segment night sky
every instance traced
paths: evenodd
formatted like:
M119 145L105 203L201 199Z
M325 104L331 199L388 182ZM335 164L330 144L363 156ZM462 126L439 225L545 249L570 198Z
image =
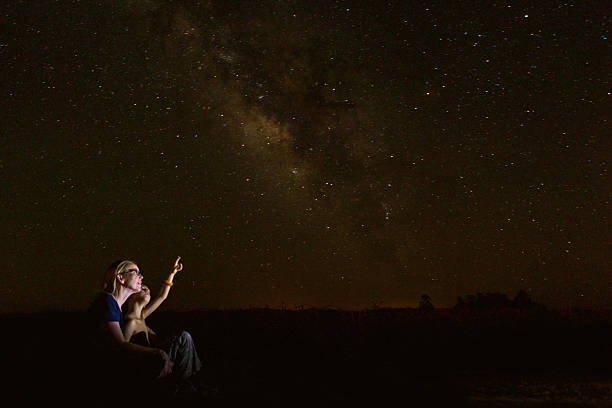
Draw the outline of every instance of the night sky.
M105 267L117 259L135 260L155 293L179 254L184 264L164 308L179 310L260 307L327 307L351 309L416 306L422 293L428 293L436 307L452 306L460 295L501 291L512 298L520 288L548 307L610 307L612 259L612 133L610 129L612 53L609 40L610 1L220 1L140 0L58 1L4 1L0 7L1 108L0 169L0 252L4 261L0 291L0 311L82 310L92 300Z

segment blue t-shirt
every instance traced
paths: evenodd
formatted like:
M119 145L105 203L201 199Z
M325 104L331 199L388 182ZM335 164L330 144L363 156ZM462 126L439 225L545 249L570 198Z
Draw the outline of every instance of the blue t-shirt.
M90 320L96 328L102 323L115 321L122 325L123 325L123 315L121 310L114 297L109 292L101 292L95 299L90 306L88 311L90 316Z
M101 324L108 322L118 322L121 326L123 323L123 316L118 304L114 297L109 292L100 292L95 298L87 310L89 326L89 343L92 348L92 353L89 357L94 365L100 364L98 367L105 367L109 364L113 365L118 362L118 356L115 349L110 347L109 339L105 336L101 330Z

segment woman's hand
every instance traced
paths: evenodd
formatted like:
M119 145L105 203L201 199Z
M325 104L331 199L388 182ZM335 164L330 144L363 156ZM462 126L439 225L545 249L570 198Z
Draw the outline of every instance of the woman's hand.
M181 256L177 257L176 261L175 261L173 269L172 274L173 275L182 270L183 266L180 262Z

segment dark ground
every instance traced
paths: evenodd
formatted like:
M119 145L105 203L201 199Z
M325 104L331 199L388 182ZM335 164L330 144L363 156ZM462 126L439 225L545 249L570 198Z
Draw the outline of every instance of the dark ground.
M612 371L609 367L611 357L612 318L608 314L587 312L572 315L543 311L520 312L516 310L455 312L443 309L427 313L403 309L380 309L358 312L323 310L282 311L276 310L214 311L184 313L159 311L149 319L149 325L161 334L176 328L190 331L207 370L199 380L218 389L217 396L180 399L165 391L159 384L143 387L118 373L114 378L96 379L83 335L85 320L84 313L60 312L1 316L4 360L9 380L4 382L8 395L16 395L22 406L55 404L86 406L108 406L104 400L116 405L118 391L133 396L136 405L179 406L353 406L508 407L612 407Z

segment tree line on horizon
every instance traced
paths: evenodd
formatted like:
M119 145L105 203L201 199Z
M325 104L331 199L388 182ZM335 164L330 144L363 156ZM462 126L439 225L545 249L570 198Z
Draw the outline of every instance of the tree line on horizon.
M497 292L493 292L470 294L458 297L453 309L458 310L480 310L501 309L540 310L546 309L545 306L534 301L528 293L524 289L520 289L513 298L509 298L507 294ZM420 299L418 309L422 311L430 311L436 309L429 294L423 294Z

